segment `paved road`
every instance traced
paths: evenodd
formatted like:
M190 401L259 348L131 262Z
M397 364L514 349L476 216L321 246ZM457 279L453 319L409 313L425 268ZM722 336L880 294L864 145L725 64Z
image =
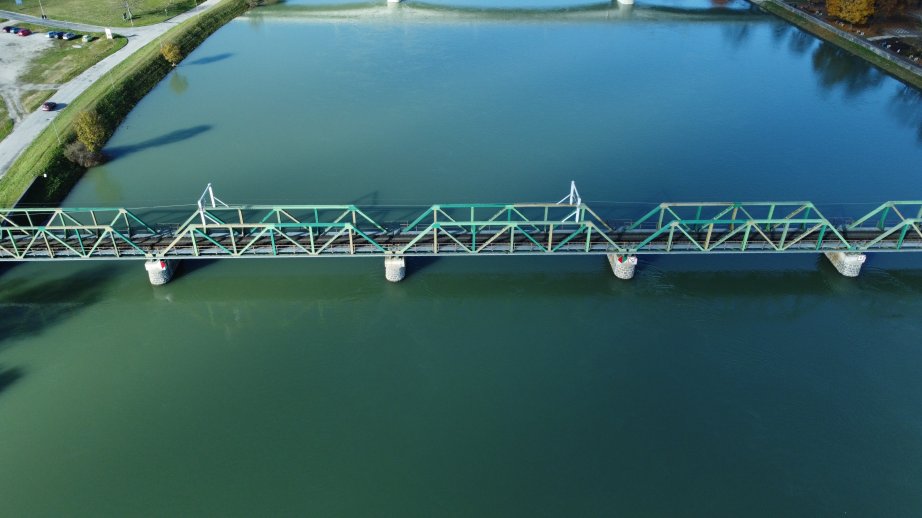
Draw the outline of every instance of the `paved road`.
M208 0L195 8L162 23L146 26L119 28L115 32L127 37L128 43L121 49L94 65L72 80L62 85L52 99L56 102L65 106L70 103L105 74L135 52L181 22L195 16L219 3L222 0ZM2 178L16 159L44 129L51 125L58 112L48 112L36 111L26 117L14 127L14 131L0 142L0 178ZM47 20L6 11L0 11L0 16L14 21L23 21L85 32L102 32L104 28L53 20Z

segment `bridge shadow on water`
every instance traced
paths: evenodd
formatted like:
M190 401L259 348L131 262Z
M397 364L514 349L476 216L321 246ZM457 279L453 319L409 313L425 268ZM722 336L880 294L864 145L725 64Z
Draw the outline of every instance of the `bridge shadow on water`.
M192 275L199 271L209 267L217 263L220 259L188 259L179 262L177 268L174 272L174 278L169 282L174 283L178 280L190 275Z
M3 392L17 381L23 377L24 373L22 369L18 368L5 368L0 364L0 394L4 393Z
M43 280L33 280L29 278L13 276L8 270L0 275L0 351L10 341L38 335L51 327L77 314L101 300L112 278L111 270L103 265L88 269L83 269L63 277L42 276Z
M200 58L193 61L183 63L183 65L204 65L213 63L225 60L233 56L235 54L228 52L214 55Z
M111 147L104 150L105 154L112 160L125 157L125 156L148 149L167 145L193 138L212 129L213 125L201 125L173 131L164 135L134 144L128 145Z

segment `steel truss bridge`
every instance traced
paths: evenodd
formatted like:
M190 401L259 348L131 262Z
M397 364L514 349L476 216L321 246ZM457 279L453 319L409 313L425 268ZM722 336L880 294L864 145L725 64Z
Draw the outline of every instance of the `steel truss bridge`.
M541 255L605 255L621 257L648 254L846 253L922 251L922 201L891 201L852 219L832 221L810 202L731 202L663 203L632 221L617 223L603 219L579 198L574 185L569 196L557 203L466 204L432 205L408 223L377 221L368 215L376 208L362 209L354 205L228 205L215 198L209 186L194 212L175 222L150 222L127 208L32 208L0 209L0 261L39 261L135 259L154 260L209 258L361 256L405 257L422 256Z

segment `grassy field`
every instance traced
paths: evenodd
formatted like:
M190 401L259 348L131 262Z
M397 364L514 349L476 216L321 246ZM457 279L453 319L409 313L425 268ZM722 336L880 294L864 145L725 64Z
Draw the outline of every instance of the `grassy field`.
M30 67L20 78L20 82L27 83L64 83L72 79L88 68L126 45L128 39L119 36L111 40L106 39L102 33L89 33L94 38L89 42L84 42L79 39L68 41L54 39L50 48L42 52L32 63ZM39 33L29 37L46 37L46 33L53 28L32 24L20 24L22 26Z
M49 18L111 27L130 26L131 22L124 19L125 10L125 0L41 0L41 6L38 0L22 0L22 5L17 5L15 0L0 0L0 9L35 16L41 16L43 6L45 13ZM135 25L145 25L158 23L190 9L204 0L128 0Z
M123 119L142 98L173 69L160 55L160 43L155 41L142 48L111 71L107 76L90 87L55 118L55 127L47 127L10 168L0 182L0 207L10 207L22 196L21 205L48 204L59 202L83 174L85 170L65 159L64 148L58 140L57 131L64 143L74 140L73 120L81 111L94 109L103 119L110 137ZM243 13L246 8L244 0L225 0L201 16L190 19L169 31L162 39L179 43L183 55L187 55L211 34L233 18Z

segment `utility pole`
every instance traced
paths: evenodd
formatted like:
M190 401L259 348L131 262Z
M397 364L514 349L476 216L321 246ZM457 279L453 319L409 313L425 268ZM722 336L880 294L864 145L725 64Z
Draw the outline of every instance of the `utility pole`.
M133 16L130 9L129 1L125 0L125 7L127 12L127 16L130 22L131 22L131 26L134 27L133 20Z
M40 8L41 12L41 16L43 20L48 18L47 17L43 7L41 0L39 0Z

